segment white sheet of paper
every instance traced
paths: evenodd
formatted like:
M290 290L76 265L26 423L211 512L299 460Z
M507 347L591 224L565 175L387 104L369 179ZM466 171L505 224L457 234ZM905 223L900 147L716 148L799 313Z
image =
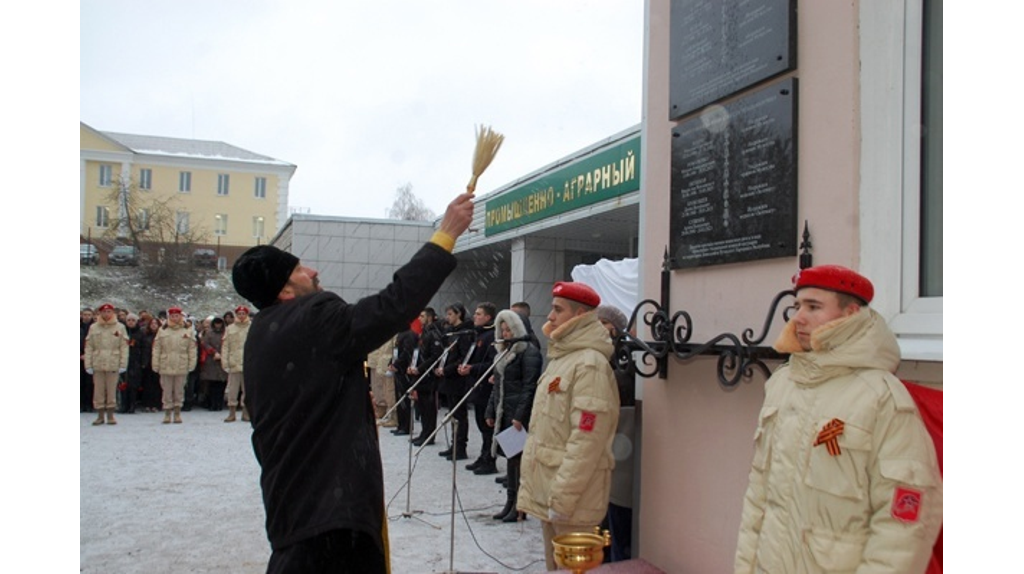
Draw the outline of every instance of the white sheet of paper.
M512 457L522 452L524 448L528 433L525 429L521 430L517 430L514 426L510 426L496 435L495 436L503 452L506 457Z

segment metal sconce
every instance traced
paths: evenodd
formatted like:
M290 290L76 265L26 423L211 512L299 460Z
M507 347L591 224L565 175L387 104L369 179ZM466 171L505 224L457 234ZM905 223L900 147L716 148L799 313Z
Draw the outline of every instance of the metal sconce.
M772 300L760 334L756 336L752 328L744 329L741 336L728 332L720 334L704 343L689 342L693 332L692 319L687 311L670 312L670 289L672 260L666 247L661 274L661 302L650 299L640 301L630 316L626 334L616 339L615 359L620 368L630 368L645 378L656 376L663 379L667 378L669 355L681 361L686 361L698 356L718 356L717 375L720 383L727 387L734 387L745 377L752 377L756 367L768 378L771 372L764 360L784 360L788 355L779 353L771 347L762 344L769 331L782 299L795 296L795 290L782 290ZM799 269L812 267L810 236L806 221L799 249ZM647 326L654 340L644 341L628 334L637 324L638 318ZM783 318L788 322L790 307L783 310ZM634 353L640 351L640 357L635 359Z

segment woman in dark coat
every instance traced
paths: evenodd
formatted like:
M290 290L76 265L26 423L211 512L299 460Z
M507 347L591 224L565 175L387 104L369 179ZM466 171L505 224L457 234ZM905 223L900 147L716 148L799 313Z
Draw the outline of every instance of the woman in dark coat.
M519 341L512 343L498 341L510 341L530 335L520 315L512 310L501 310L495 319L496 347L499 354L495 359L494 383L485 416L488 425L495 427L496 434L512 426L519 430L528 429L530 414L536 388L542 369L542 357L539 349L528 341ZM525 514L517 511L516 504L519 483L521 452L507 458L507 499L504 508L492 518L506 522L514 522L525 519ZM502 452L496 439L492 444L492 455ZM512 348L508 353L500 354L508 348Z
M138 316L129 312L125 322L129 345L129 357L126 372L124 376L125 388L122 394L122 413L135 413L138 397L141 391L143 375L143 364L146 359L145 344L145 325L140 325Z
M159 412L162 407L162 392L159 381L159 375L152 370L152 354L153 342L161 325L159 319L152 317L145 329L139 327L142 332L139 348L142 371L142 390L140 399L141 405L147 412Z
M219 411L223 410L225 399L225 392L228 374L222 367L220 354L226 323L222 317L214 317L211 323L211 328L205 331L200 340L200 354L201 358L200 375L201 386L205 386L207 390L207 404L210 411Z

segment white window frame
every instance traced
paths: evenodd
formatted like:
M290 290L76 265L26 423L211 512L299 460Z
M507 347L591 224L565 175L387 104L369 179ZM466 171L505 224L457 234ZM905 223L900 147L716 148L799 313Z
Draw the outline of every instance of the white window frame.
M112 183L113 166L110 164L99 164L99 179L98 183L100 187L110 187Z
M215 235L222 236L227 236L228 214L215 214L215 222L214 231Z
M138 188L141 190L145 190L147 191L152 189L152 169L148 168L141 168L139 176L139 183Z
M109 207L102 205L96 205L96 218L95 223L98 228L105 228L109 227Z
M230 178L229 174L218 174L217 193L218 196L229 196L229 190Z
M254 190L254 197L258 199L266 199L266 191L267 177L255 177Z
M179 174L179 193L191 193L191 175L192 175L190 171L180 171Z
M148 208L139 208L137 214L137 226L140 231L147 231L150 229L151 219L150 212Z
M189 233L189 212L185 211L177 211L175 219L175 227L176 233L180 235Z
M253 216L253 237L258 238L263 237L265 230L265 218L262 216Z
M920 297L919 281L921 213L920 192L920 141L922 37L923 0L892 0L885 2L860 2L861 109L862 113L860 230L862 271L876 284L876 298L871 305L884 316L897 336L905 360L943 361L943 297Z

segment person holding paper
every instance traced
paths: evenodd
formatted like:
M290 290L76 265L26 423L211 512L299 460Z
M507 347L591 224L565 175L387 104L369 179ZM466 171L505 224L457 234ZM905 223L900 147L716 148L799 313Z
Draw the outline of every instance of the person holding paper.
M538 348L529 341L530 334L518 313L510 310L501 310L495 320L495 329L499 338L494 342L498 353L494 361L493 385L485 413L486 423L500 432L512 427L521 432L528 429L532 403L542 365L542 357ZM492 458L500 452L507 457L507 498L505 507L492 518L506 522L515 522L525 519L525 514L517 510L516 500L518 493L521 458L521 452L506 454L495 439L491 447ZM510 350L502 356L504 350Z

